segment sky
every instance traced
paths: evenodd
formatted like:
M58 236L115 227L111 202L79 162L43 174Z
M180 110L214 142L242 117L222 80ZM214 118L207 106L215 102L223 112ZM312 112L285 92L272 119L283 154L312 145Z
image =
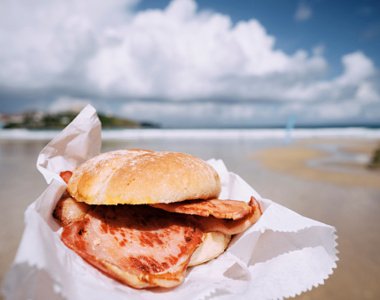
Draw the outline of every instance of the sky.
M166 127L236 127L283 126L291 118L298 125L380 124L380 3L374 0L350 1L328 0L263 0L241 1L215 0L149 0L78 0L1 0L0 8L0 113L15 113L27 110L39 110L54 112L70 109L78 110L89 102L99 111L139 120L154 122Z

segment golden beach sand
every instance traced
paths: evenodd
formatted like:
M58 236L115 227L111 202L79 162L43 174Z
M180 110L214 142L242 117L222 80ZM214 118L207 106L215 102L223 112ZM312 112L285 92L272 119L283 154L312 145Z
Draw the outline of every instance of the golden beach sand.
M376 148L378 143L372 140L367 141L359 140L354 141L338 140L321 140L313 141L307 140L281 147L267 149L253 154L252 158L259 160L264 166L273 170L289 175L309 180L326 182L339 185L378 188L380 187L380 172L375 170L369 170L365 163L352 161L323 163L317 168L308 167L307 163L311 160L315 160L328 157L330 153L311 147L322 144L335 144L339 150L346 153L355 154L369 157ZM340 170L326 169L330 166L340 167Z
M314 145L327 144L334 144L342 151L369 157L378 144L378 141L368 140L349 141L345 140L306 140L294 144L268 149L254 153L251 157L272 172L271 177L275 190L266 190L267 196L273 199L281 199L284 205L304 215L321 221L336 227L338 235L339 260L337 269L324 285L301 295L296 299L380 299L380 257L379 253L380 241L380 170L369 170L364 163L353 161L338 164L339 170L330 169L323 165L316 168L308 166L309 161L330 156L326 151L315 149Z

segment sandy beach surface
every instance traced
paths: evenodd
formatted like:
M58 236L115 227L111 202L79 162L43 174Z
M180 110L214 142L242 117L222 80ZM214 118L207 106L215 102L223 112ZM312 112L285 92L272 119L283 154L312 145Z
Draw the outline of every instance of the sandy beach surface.
M365 166L379 141L371 139L323 139L303 139L291 142L266 140L258 141L235 140L221 141L184 140L148 141L139 140L107 142L103 147L103 151L124 148L139 148L180 151L188 152L206 159L214 157L223 159L228 168L242 177L263 196L273 200L303 215L337 227L340 258L337 269L324 285L301 295L296 299L380 299L380 257L379 253L380 241L380 170L368 170ZM19 141L11 141L1 140L0 146L0 281L2 281L14 258L23 230L23 214L26 207L37 198L47 185L35 168L35 162L38 154L47 142Z

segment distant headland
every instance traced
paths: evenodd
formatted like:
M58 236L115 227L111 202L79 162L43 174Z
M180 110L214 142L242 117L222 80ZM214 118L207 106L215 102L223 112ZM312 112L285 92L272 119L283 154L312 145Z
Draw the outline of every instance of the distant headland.
M1 115L2 129L17 129L21 128L26 129L44 130L49 129L61 129L65 127L77 116L78 112L72 111L66 111L53 113L29 111L17 114L5 115ZM121 128L159 128L162 127L158 124L150 122L141 122L133 120L99 112L98 116L102 124L102 128Z

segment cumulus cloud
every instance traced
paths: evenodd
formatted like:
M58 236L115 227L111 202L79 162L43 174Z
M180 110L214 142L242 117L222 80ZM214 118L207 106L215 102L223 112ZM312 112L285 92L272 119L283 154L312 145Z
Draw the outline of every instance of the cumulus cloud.
M344 101L350 97L354 97L357 90L361 85L370 83L376 73L376 70L372 61L361 52L355 52L342 57L343 73L334 79L309 81L303 82L301 81L289 87L284 93L283 97L290 99L296 99L302 101L307 101L311 102L316 101L322 101L326 99L337 101Z
M71 111L78 112L83 109L86 105L91 104L92 104L91 100L83 98L80 98L68 96L63 96L59 97L50 104L48 108L49 112L57 113L58 112L67 111Z
M296 10L294 17L296 21L305 21L311 18L312 14L312 10L310 6L303 2L300 2Z
M88 0L47 1L43 0L5 0L0 2L0 43L1 47L0 62L2 66L0 73L0 81L5 85L16 87L44 88L61 84L63 79L67 81L62 84L75 85L76 75L83 79L84 74L80 70L85 60L94 53L98 47L98 34L109 28L122 24L128 18L127 9L136 1L130 0L111 0L107 1L97 0L92 1Z
M263 111L254 106L249 103L218 103L216 106L214 102L208 101L184 103L167 102L165 103L132 101L122 105L121 110L125 116L142 121L150 120L162 124L162 120L166 120L165 126L184 127L190 126L195 127L220 126L218 127L237 126L271 124L273 120L267 120L264 116Z
M269 34L263 24L254 19L233 23L229 16L216 12L199 10L194 0L173 0L166 8L135 11L136 0L50 1L5 0L0 3L0 64L0 90L45 90L51 92L51 109L70 107L70 103L82 104L91 99L105 103L117 100L117 105L126 114L146 120L161 121L187 119L192 123L203 122L199 116L209 115L209 122L234 123L242 120L248 123L255 119L285 118L292 113L307 115L306 110L313 117L323 120L337 118L340 111L335 106L347 106L346 115L350 117L363 113L368 105L379 105L380 100L377 70L370 58L359 51L342 56L343 73L333 78L326 79L328 64L324 56L324 46L317 46L311 51L300 49L289 55L277 47L275 37ZM309 19L313 11L302 1L296 13L296 18L303 20Z
M267 82L276 80L279 76L296 78L319 76L326 70L327 63L323 57L317 54L309 54L301 49L290 56L275 47L275 38L267 33L265 28L256 20L243 21L233 24L228 16L213 12L197 12L195 2L188 0L175 0L164 10L152 10L136 14L128 24L117 32L113 32L113 43L105 42L99 50L86 64L86 69L92 84L99 87L101 92L138 97L154 97L158 95L171 100L187 100L197 98L220 97L237 97L243 99L259 97L272 98L272 95L265 92ZM264 84L257 86L260 81Z
M107 95L116 95L130 97L157 97L180 100L198 97L229 97L234 96L250 98L252 92L249 87L256 78L274 77L290 75L294 77L311 76L324 72L326 65L325 59L318 55L311 55L301 50L290 56L275 47L275 38L267 33L264 27L256 20L243 21L233 25L228 16L213 12L197 11L196 3L191 0L174 0L163 10L150 10L123 15L130 2L118 0L108 1L95 1L91 6L85 1L47 2L38 0L34 9L24 1L19 2L5 1L5 7L2 11L2 45L8 45L1 56L2 67L0 74L3 84L11 86L38 87L56 86L85 87ZM13 7L14 13L9 14ZM16 18L19 22L13 23Z

